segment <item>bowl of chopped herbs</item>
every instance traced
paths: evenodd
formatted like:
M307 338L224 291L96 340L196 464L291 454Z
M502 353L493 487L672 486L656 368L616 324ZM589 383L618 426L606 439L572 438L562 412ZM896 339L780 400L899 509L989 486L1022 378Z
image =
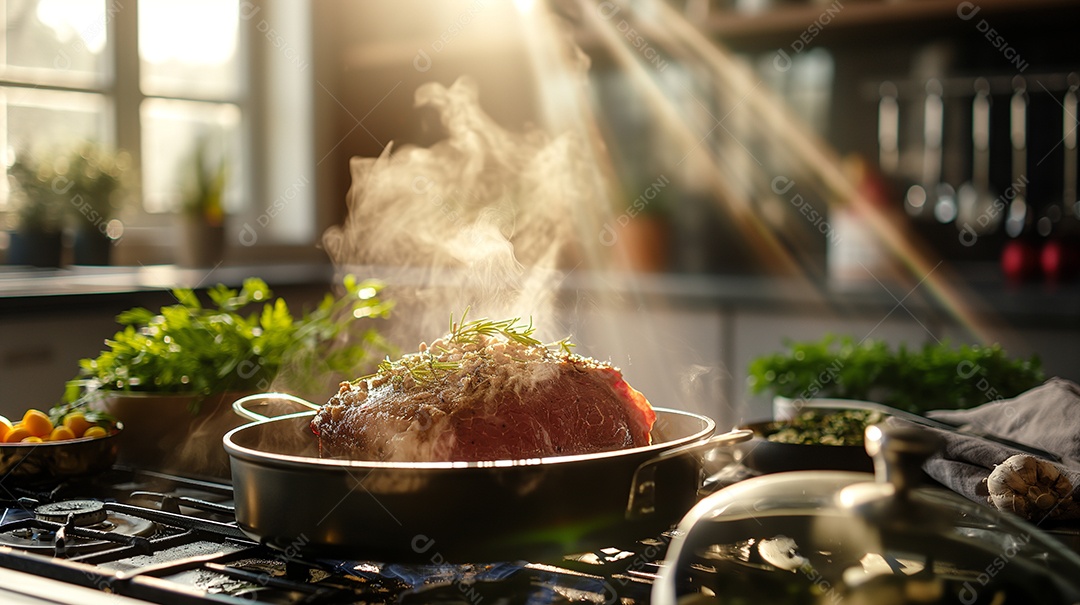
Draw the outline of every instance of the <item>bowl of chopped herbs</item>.
M863 438L866 427L884 421L885 416L878 412L852 409L810 409L801 411L788 419L757 422L746 427L754 432L754 437L740 447L741 460L747 467L763 473L803 470L837 470L873 472L872 460L865 451Z

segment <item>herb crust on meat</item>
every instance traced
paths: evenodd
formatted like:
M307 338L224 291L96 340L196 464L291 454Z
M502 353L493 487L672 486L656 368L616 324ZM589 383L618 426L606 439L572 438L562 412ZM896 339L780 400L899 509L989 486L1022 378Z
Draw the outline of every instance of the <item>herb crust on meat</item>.
M532 325L520 326L517 320L464 322L464 317L448 334L429 345L421 344L418 351L383 363L375 374L342 384L338 393L318 412L310 426L318 437L321 455L334 458L394 461L470 461L520 459L592 453L648 445L655 414L646 398L627 384L618 369L607 363L572 353L566 340L546 346L533 338Z

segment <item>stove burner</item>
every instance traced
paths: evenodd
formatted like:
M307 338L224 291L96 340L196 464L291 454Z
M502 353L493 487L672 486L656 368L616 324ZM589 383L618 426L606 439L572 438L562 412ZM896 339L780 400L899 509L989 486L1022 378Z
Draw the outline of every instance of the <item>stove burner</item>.
M62 524L66 524L70 516L73 524L80 527L86 527L96 525L108 519L108 513L104 508L103 503L97 500L84 500L69 500L39 505L34 510L35 517L39 520Z
M0 527L0 545L41 554L55 554L59 548L69 554L96 552L108 548L117 546L117 542L98 537L107 534L127 536L148 537L155 533L157 526L153 521L126 514L106 510L102 502L94 500L71 500L41 505L34 509L35 518L7 523ZM66 526L69 515L74 519L75 533L65 532L62 526ZM63 533L63 539L57 539Z

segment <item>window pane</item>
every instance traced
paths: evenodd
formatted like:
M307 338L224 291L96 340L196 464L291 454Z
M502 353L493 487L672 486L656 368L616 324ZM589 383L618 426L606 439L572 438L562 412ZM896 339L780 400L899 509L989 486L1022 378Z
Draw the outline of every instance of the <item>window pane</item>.
M238 210L242 192L244 168L241 162L240 112L237 106L230 104L148 99L142 104L142 171L144 195L144 209L149 212L171 212L179 210L181 202L181 191L190 169L191 159L198 141L205 138L208 143L207 154L211 159L226 153L226 178L225 209L232 214Z
M238 2L234 0L139 0L139 48L141 63L141 86L144 93L150 95L229 99L236 99L240 93L238 61Z
M119 5L106 5L105 0L6 0L2 15L5 21L0 32L0 63L7 78L23 80L43 80L87 86L103 85L107 52L107 23Z
M93 94L16 88L0 88L0 138L8 160L13 159L14 154L44 147L55 147L72 144L84 139L110 145L113 141L105 118L107 102L102 95ZM7 179L3 177L0 181L0 208L6 208L7 192Z

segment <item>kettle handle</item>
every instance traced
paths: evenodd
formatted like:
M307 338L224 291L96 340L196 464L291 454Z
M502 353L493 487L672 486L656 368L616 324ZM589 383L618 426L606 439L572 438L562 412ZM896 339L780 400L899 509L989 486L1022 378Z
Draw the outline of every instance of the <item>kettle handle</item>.
M269 393L261 393L243 397L233 402L232 406L233 410L237 415L256 422L266 422L273 418L248 409L244 404L254 401L267 400L285 400L311 410L317 410L321 407L300 397L284 393L280 393L273 392Z

